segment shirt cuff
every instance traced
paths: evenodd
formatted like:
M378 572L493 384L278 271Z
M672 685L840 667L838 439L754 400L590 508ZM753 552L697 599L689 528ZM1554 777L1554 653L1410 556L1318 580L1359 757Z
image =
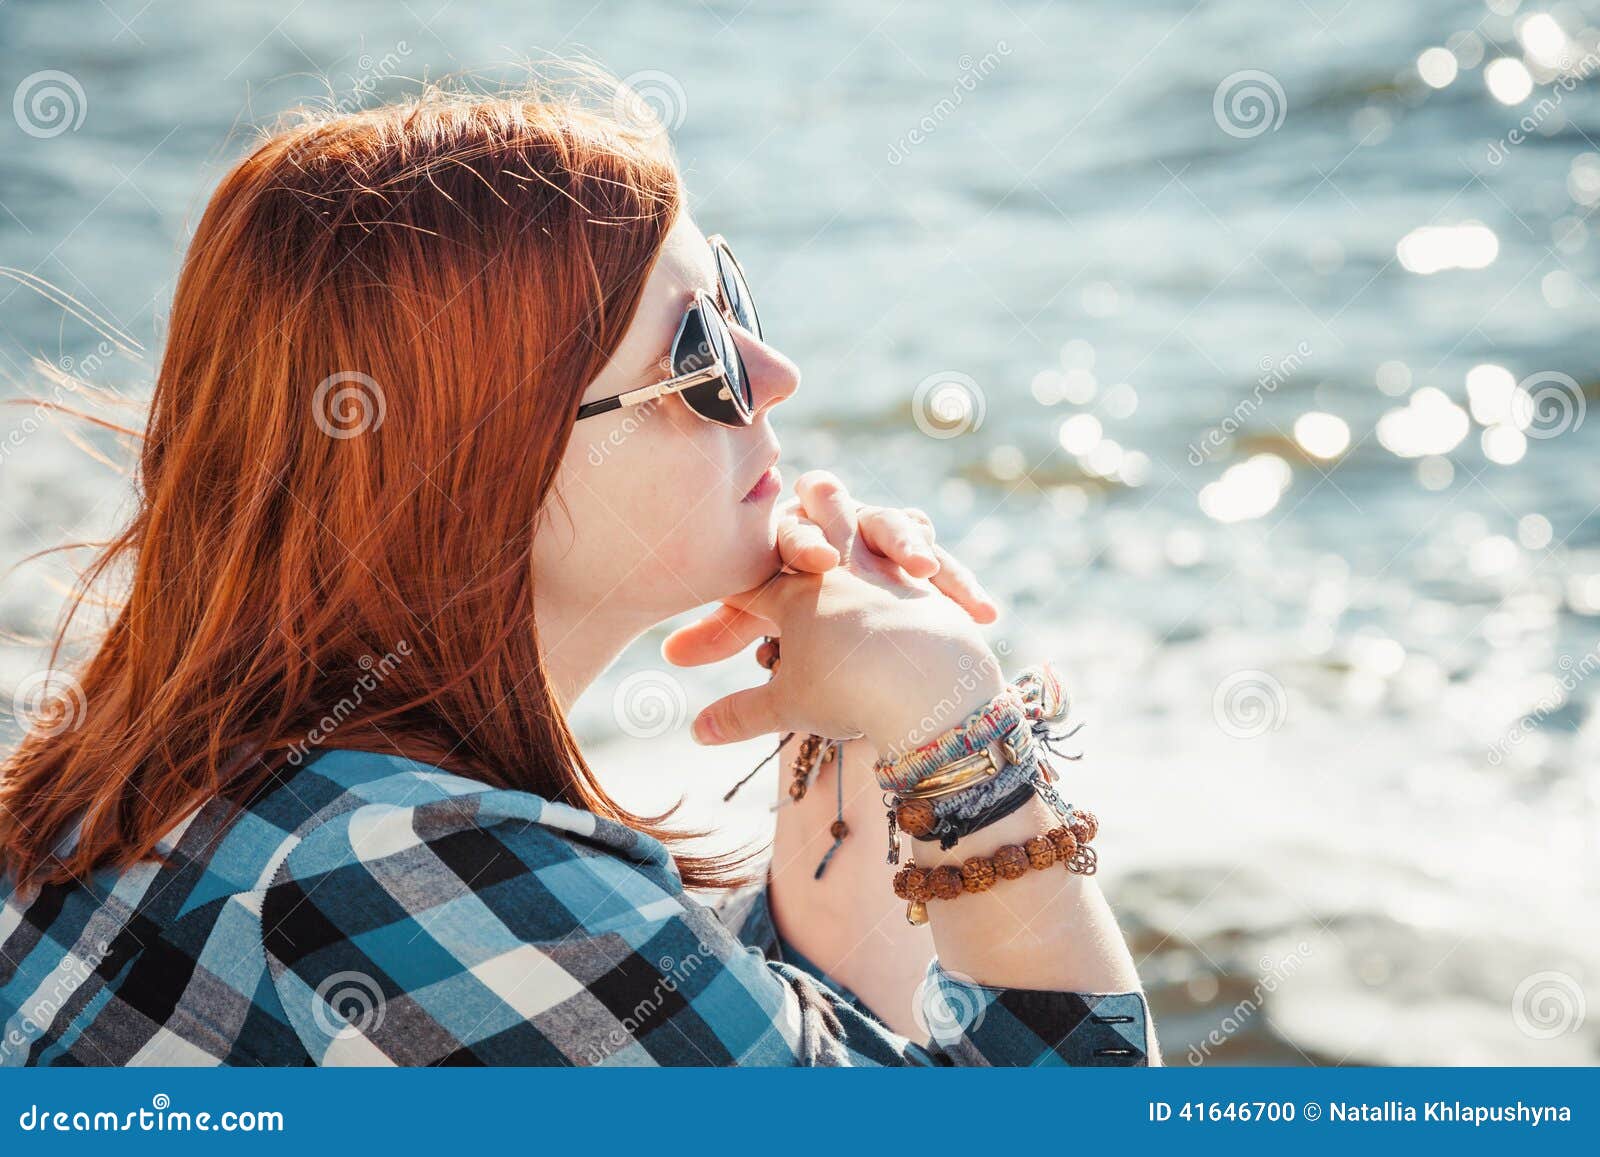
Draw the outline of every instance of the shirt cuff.
M943 968L936 959L931 961L920 993L923 1018L935 1046L959 1065L1021 1066L1048 1065L1127 1067L1148 1066L1147 1007L1143 993L1087 993L989 987Z

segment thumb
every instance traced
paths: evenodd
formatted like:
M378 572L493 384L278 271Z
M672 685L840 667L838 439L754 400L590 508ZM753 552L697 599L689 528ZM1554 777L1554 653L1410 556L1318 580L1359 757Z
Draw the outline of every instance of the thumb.
M779 731L775 700L770 683L735 692L712 703L696 716L691 729L693 738L701 745L717 745L743 741Z
M809 590L813 592L820 587L820 575L809 573L790 573L780 572L771 576L756 587L722 597L721 602L734 610L746 612L779 628L765 632L772 634L781 633L781 626L802 590Z
M732 657L763 636L777 634L777 625L750 613L725 605L719 605L714 611L695 622L675 630L662 642L661 652L664 658L675 666L694 666L716 662Z

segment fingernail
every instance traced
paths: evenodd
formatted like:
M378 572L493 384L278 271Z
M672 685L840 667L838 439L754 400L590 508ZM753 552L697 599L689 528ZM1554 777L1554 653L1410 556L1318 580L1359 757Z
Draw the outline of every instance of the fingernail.
M702 745L713 744L719 742L721 738L719 731L713 717L709 715L701 715L696 718L692 726L692 735L695 741Z

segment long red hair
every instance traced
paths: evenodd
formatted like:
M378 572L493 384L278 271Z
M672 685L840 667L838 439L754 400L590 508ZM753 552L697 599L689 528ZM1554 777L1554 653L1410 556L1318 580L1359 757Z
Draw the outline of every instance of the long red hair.
M36 725L0 769L0 866L19 881L56 881L140 862L188 811L212 796L240 799L320 745L400 752L504 787L532 791L621 821L672 843L684 837L619 807L596 782L554 697L535 636L532 546L583 391L621 341L683 196L665 139L578 100L431 93L409 104L301 122L269 137L225 176L200 221L182 268L143 441L134 517L89 569L62 633L88 590L114 571L128 584L103 641L75 672L75 718ZM741 858L675 856L688 885L728 885Z

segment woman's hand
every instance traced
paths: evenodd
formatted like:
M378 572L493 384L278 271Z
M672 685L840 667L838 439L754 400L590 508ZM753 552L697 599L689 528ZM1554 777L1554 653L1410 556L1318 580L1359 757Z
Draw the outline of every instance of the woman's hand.
M935 542L935 531L929 517L919 509L870 506L857 503L834 475L822 469L804 473L795 484L796 496L781 507L776 544L786 572L822 573L841 564L840 550L811 511L815 510L837 524L842 518L852 521L860 545L899 567L908 578L925 580L964 610L976 623L989 624L998 619L998 606L967 566ZM764 623L726 602L707 616L671 633L663 645L663 655L676 666L698 666L731 657L768 632Z
M829 472L818 470L803 475L796 484L796 497L787 501L780 509L777 545L786 571L820 573L839 564L840 553L806 509L805 496L809 494L815 503L822 489L835 488L835 503L854 511L860 538L870 550L899 565L910 577L929 580L934 587L963 607L978 623L993 623L998 616L998 607L967 567L935 542L936 532L928 515L919 509L872 506L854 502L838 479Z
M765 634L781 637L782 660L768 683L730 695L706 708L695 720L694 735L702 743L726 743L779 731L797 730L837 737L865 735L879 752L902 748L946 729L998 693L1004 685L998 664L969 615L925 579L916 578L868 544L857 522L855 504L831 476L806 475L797 488L804 508L840 562L821 573L779 574L758 588L732 596L709 618L670 637L662 650L669 661L686 666L727 657Z

